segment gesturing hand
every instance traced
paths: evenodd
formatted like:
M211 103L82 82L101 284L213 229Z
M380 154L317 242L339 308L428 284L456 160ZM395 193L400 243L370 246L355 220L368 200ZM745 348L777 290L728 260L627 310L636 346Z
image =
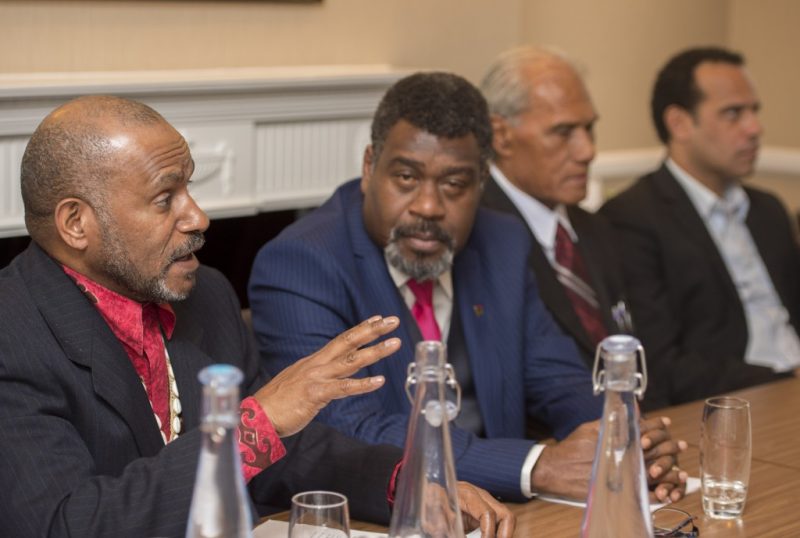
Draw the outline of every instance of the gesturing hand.
M322 408L332 400L369 392L381 387L385 381L382 375L356 379L350 377L359 370L395 352L400 346L399 338L390 338L370 347L359 348L392 331L399 325L398 317L375 316L339 335L318 351L300 360L283 370L264 386L254 395L271 421L279 436L284 437L298 432L310 422Z

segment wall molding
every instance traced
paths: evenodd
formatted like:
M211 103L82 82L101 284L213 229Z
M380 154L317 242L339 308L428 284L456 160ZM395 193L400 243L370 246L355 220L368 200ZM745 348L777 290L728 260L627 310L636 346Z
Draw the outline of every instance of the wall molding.
M384 91L406 72L384 65L337 66L83 73L0 74L0 237L26 235L19 186L19 165L27 139L44 116L61 103L78 95L101 93L121 95L146 102L165 116L186 137L197 165L191 193L212 218L239 216L270 210L305 208L320 204L342 182L359 174L362 154L369 139L369 126L373 112ZM590 170L588 194L583 206L596 210L603 202L604 183L616 180L637 177L656 168L665 155L662 147L600 151ZM800 176L800 148L763 147L756 172Z
M0 74L0 237L24 235L23 209L19 189L19 166L26 142L43 117L58 105L80 94L114 94L140 100L154 107L184 135L197 165L191 192L211 218L239 216L269 210L309 207L320 203L342 182L360 173L361 156L369 138L369 127L374 109L386 89L405 73L386 65L339 66L85 73Z

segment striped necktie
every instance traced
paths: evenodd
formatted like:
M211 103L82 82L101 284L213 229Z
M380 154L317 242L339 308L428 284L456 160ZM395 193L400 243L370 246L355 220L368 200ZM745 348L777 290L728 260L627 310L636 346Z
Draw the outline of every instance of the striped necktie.
M589 283L589 274L585 261L573 242L566 229L559 223L557 227L555 246L555 260L554 267L558 281L561 283L581 323L593 345L596 346L607 334L600 311L596 294Z

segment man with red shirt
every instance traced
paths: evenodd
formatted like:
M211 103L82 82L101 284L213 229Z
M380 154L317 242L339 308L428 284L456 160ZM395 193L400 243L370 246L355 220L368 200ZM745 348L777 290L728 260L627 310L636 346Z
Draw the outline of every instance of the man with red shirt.
M370 347L363 346L397 328L398 318L376 316L335 338L325 347L265 383L251 339L240 318L239 305L227 281L217 271L200 266L194 254L203 244L203 233L210 222L187 191L194 165L186 141L157 113L145 105L118 98L97 96L74 100L52 112L34 132L23 157L21 179L26 225L34 242L0 274L0 482L0 502L0 536L182 536L185 531L200 446L198 371L213 362L227 362L245 373L239 439L242 467L254 503L260 507L286 503L292 492L305 489L336 489L349 495L354 516L382 521L388 518L387 496L401 453L388 447L367 447L309 422L331 399L368 392L382 386L384 378L350 379L354 372L394 352L401 343L394 337ZM502 519L499 535L510 536L514 518L484 492L462 484L462 510L480 520L488 535L494 535L495 517Z

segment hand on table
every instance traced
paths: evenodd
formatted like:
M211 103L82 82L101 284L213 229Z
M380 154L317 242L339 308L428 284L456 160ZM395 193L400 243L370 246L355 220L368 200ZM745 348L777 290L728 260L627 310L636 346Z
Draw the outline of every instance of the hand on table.
M464 523L464 532L468 532L480 526L482 538L511 538L515 529L516 521L514 514L504 505L493 497L486 491L466 482L458 482L458 495L459 505Z
M640 420L641 441L648 478L648 483L651 488L651 501L668 502L679 500L685 494L686 482L688 475L685 471L680 470L678 466L678 454L687 448L687 443L682 440L672 440L667 428L672 423L667 416Z
M531 486L534 491L582 501L587 498L589 483L599 429L599 420L580 425L568 436L560 442L554 445L548 446L543 450L533 469L531 477Z
M581 425L562 441L545 449L534 467L531 480L533 489L538 492L551 494L571 499L582 500L587 496L589 483L599 430L599 420ZM649 485L655 489L651 493L651 499L663 502L679 500L684 494L688 474L677 467L677 455L688 447L685 441L673 441L666 427L671 423L668 417L660 417L640 421L641 441Z
M382 386L385 381L382 375L357 379L350 377L362 368L368 366L393 353L400 347L400 339L390 338L372 346L361 348L377 338L394 330L399 324L399 318L375 316L340 334L321 349L309 356L299 360L279 373L254 395L271 421L279 436L284 437L296 433L306 426L331 400L370 392Z

